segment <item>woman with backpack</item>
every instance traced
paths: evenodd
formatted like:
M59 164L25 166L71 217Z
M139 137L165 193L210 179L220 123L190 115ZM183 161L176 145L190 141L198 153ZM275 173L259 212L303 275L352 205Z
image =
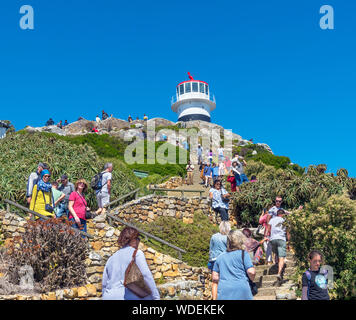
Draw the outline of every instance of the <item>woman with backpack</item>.
M322 271L320 267L323 260L323 256L321 252L317 250L314 250L309 253L308 259L309 257L310 267L303 275L302 278L302 300L330 300L330 299L327 287L328 279L328 275L326 270Z
M87 203L84 194L88 188L88 184L85 179L79 179L75 184L75 191L70 194L68 206L69 212L69 221L74 222L73 227L80 230L87 232L86 212L91 210L87 205Z
M54 216L54 202L52 190L52 185L50 181L51 174L49 170L46 169L41 171L41 178L33 188L32 194L32 198L30 204L29 209L38 213L42 215L50 218Z

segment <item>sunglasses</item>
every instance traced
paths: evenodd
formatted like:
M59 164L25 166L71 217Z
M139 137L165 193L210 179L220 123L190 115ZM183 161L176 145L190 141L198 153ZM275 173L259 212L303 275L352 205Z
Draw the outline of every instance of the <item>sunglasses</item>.
M283 202L281 201L283 200L277 200L274 202L279 203Z
M45 175L42 177L47 178L51 177L49 176L51 175Z

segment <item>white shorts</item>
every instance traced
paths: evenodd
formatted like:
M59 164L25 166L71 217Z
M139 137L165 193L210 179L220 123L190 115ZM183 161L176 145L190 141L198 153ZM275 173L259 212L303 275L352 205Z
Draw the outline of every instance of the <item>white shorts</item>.
M96 195L97 201L97 203L99 208L103 208L106 205L110 203L110 194L102 192L100 192Z

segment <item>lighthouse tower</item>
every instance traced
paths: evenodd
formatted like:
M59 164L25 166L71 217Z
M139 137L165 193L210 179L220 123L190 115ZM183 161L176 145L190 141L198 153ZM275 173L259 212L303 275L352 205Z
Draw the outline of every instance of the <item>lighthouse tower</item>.
M176 88L176 95L172 97L171 107L174 112L178 114L178 121L184 121L201 120L211 122L210 114L216 107L215 97L211 93L209 89L209 85L203 81L193 79L193 78L188 71L188 75L190 80L179 83Z

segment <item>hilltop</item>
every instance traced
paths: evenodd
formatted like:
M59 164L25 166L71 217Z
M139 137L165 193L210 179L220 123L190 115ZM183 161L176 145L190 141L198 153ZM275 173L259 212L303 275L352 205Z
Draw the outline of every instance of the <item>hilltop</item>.
M98 122L84 119L69 124L61 129L55 125L50 126L36 127L27 126L23 129L29 132L48 132L57 134L63 136L71 136L84 135L92 132L93 127L97 128L99 134L108 134L111 136L116 137L122 140L130 140L135 137L140 140L146 139L152 141L151 136L146 136L146 126L154 127L156 133L163 130L167 133L167 141L176 146L177 139L181 145L184 142L185 138L175 134L180 129L197 129L197 134L200 139L208 135L212 135L213 146L213 152L216 152L216 146L214 142L219 141L222 136L230 134L233 142L233 146L247 146L253 144L239 135L223 128L223 126L208 122L197 120L186 122L173 122L169 120L161 118L154 118L147 121L140 120L136 120L130 123L127 121L115 118L110 118ZM266 143L257 143L256 146L260 146L273 155L272 149ZM155 141L162 141L162 136L159 134L155 134Z

